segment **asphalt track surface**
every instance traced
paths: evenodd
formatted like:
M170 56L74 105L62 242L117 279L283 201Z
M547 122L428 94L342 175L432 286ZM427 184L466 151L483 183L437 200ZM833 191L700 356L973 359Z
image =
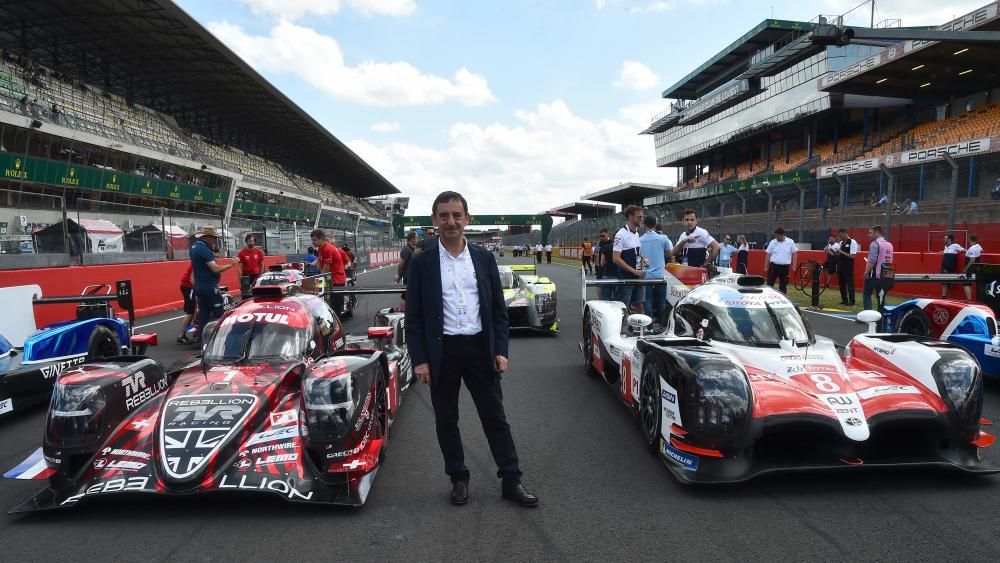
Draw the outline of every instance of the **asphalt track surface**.
M539 271L559 284L560 335L513 335L509 373L503 378L505 403L528 487L542 499L539 509L523 509L501 499L494 465L470 400L463 392L462 429L471 476L469 505L455 508L446 501L449 489L435 436L428 389L420 385L407 394L391 433L389 454L365 507L350 509L293 504L269 496L221 495L177 498L155 497L94 499L71 509L18 517L0 517L0 558L4 561L59 560L241 561L320 560L712 560L997 560L997 531L1000 527L1000 476L976 477L944 471L848 471L767 477L736 486L700 488L677 484L663 464L645 450L635 421L599 380L585 377L577 345L580 334L579 272L564 265L542 265ZM0 470L14 466L40 445L44 408L3 423L0 429ZM863 328L838 318L808 315L816 331L843 343ZM177 320L149 327L160 332L163 345L153 353L167 364L191 352L173 344ZM32 493L33 481L0 481L0 508L14 507ZM362 297L361 311L347 326L358 331L379 307L394 304L391 296ZM987 384L985 417L1000 421L1000 384ZM389 283L391 269L362 276L363 286ZM997 446L983 452L987 460L1000 465ZM176 317L176 313L140 320L140 324Z

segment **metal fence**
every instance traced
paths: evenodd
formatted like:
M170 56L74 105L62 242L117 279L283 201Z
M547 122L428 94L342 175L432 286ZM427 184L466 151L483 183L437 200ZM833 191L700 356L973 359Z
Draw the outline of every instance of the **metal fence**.
M9 269L68 265L70 262L65 225L66 214L65 203L62 197L18 191L0 189L0 269ZM35 234L46 229L58 234L48 245L41 247L37 244Z

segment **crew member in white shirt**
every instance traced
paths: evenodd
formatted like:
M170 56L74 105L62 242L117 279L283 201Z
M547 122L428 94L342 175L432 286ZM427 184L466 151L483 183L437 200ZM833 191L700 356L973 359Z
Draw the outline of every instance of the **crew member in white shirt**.
M720 251L720 247L718 243L705 229L698 226L697 213L691 209L686 209L682 215L682 221L684 225L684 229L678 237L677 242L671 251L671 255L678 258L681 263L689 266L700 267L714 262Z
M630 205L623 211L627 222L615 235L613 242L613 249L612 260L617 268L618 278L624 280L645 278L646 274L641 253L641 245L638 229L643 217L643 211L641 207ZM621 285L616 288L616 300L623 302L628 307L635 307L638 313L643 313L645 296L644 287L640 285Z
M958 253L965 251L965 248L954 242L954 237L951 233L944 236L944 247L942 254L941 273L950 274L957 273L958 269ZM946 299L952 284L948 283L942 283L942 299Z
M536 261L537 264L541 264L542 258L543 247L540 242L535 245L534 249L535 253Z
M552 256L553 246L550 244L546 244L544 248L546 255L546 262L551 265L552 260Z
M963 272L967 277L971 275L971 269L972 265L980 262L983 250L979 243L978 234L971 234L968 239L972 244L966 251L966 260ZM963 287L967 301L972 299L972 283L965 283Z
M782 293L786 293L790 269L794 270L797 263L797 248L793 240L785 236L783 228L779 227L774 230L775 238L767 245L765 257L765 268L768 284L773 288L776 278L779 282L779 289Z

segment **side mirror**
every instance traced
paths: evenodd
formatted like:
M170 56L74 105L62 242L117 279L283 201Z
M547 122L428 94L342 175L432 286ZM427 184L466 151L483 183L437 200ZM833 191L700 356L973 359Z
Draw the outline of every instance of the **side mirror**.
M857 322L868 324L868 334L875 334L877 331L877 325L882 318L882 314L877 311L873 310L865 310L858 313L856 317Z
M644 329L652 323L652 318L643 314L632 314L627 317L626 322L632 329L638 328L640 337L644 336Z

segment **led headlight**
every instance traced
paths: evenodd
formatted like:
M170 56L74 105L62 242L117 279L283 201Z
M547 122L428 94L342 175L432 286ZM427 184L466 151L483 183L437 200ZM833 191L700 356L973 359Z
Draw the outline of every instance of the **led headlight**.
M696 430L710 434L716 437L729 437L739 432L748 416L750 407L750 392L746 377L742 370L727 362L712 361L698 364L694 385L693 416L689 418Z
M323 378L307 378L303 383L303 397L307 414L307 423L311 439L319 441L332 441L346 436L350 428L350 423L354 415L358 393L352 376L344 375L339 377Z
M75 447L87 445L99 439L101 434L106 402L105 394L99 384L70 385L55 383L50 405L46 437L51 444L64 447Z
M978 363L964 352L957 350L940 350L941 358L935 362L932 368L932 373L938 383L940 393L958 417L963 430L971 431L977 428L981 414L982 406L982 382Z

